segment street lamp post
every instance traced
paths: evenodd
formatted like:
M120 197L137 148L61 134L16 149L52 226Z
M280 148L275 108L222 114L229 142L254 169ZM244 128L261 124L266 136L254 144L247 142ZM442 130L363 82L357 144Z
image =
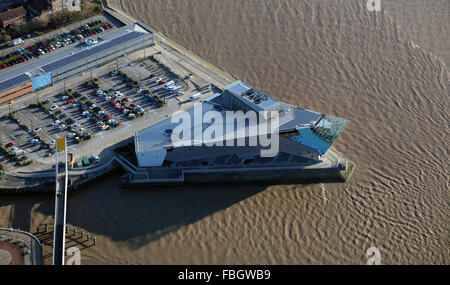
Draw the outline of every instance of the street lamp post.
M14 104L14 101L10 101L8 105L9 107L9 116L11 113L11 106L13 102Z

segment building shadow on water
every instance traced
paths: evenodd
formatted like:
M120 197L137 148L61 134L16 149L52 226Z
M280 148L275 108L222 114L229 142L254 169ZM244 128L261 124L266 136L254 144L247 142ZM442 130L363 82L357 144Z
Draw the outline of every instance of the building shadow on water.
M120 242L131 249L137 249L166 235L230 207L265 190L269 186L260 184L230 185L215 185L187 186L175 188L127 189L121 189L119 184L122 173L115 173L80 190L69 195L68 200L67 223L90 232L97 236L103 236L111 239L116 242ZM53 217L53 201L50 196L50 206L43 202L34 210Z

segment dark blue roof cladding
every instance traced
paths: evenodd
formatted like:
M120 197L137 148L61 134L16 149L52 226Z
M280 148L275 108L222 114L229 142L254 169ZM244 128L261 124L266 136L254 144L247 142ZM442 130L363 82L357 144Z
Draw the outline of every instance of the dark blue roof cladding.
M10 88L20 84L23 83L23 84L30 80L30 77L24 74L22 74L5 81L4 81L0 83L0 91L6 90Z
M66 65L79 61L88 57L96 54L119 45L132 39L145 35L144 33L136 32L134 31L119 37L107 42L99 44L99 45L88 48L82 51L64 58L52 63L46 65L41 68L46 72L50 72Z

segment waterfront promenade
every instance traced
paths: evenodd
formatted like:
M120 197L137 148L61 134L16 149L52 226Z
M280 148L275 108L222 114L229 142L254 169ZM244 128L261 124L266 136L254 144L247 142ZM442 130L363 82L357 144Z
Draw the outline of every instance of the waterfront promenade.
M33 235L27 232L21 230L9 228L0 228L0 265L42 265L42 260L41 245L38 239Z

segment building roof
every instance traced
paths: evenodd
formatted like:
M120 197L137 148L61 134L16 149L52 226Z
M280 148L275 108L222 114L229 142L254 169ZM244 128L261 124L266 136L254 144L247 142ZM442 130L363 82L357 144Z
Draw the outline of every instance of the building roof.
M51 56L44 56L36 61L31 63L26 63L22 64L16 68L9 68L0 72L0 93L17 85L22 84L39 75L50 72L70 64L76 64L76 62L85 59L85 58L115 47L127 41L146 35L151 34L151 32L145 29L137 23L123 27L111 33L98 37L101 39L98 44L90 47L82 43L73 46L69 48L65 48L61 50L53 52Z
M51 5L45 0L35 0L29 4L29 8L33 11L39 13L40 13L43 11L51 11L52 9Z
M215 94L209 98L202 100L201 111L197 104L197 113L194 107L186 110L192 121L187 129L188 138L177 138L172 132L181 125L177 118L173 123L171 117L148 128L135 132L136 153L165 149L175 147L196 145L196 138L201 139L206 130L212 125L203 122L204 115L211 111L218 111L222 113L222 123L221 129L223 133L220 137L214 131L214 137L209 141L202 141L205 143L222 142L230 138L228 134L236 133L230 137L243 138L254 137L271 133L286 134L291 140L316 151L320 155L325 154L350 122L344 119L293 106L285 103L276 101L239 81L226 86L225 90L242 97L253 94L265 96L262 104L269 106L275 104L280 104L278 128L270 130L263 128L264 134L259 127L256 134L250 134L251 129L244 113L235 112L234 118L241 118L244 124L239 124L235 121L229 121L223 95ZM257 124L272 124L274 118L259 118ZM183 115L182 117L182 124L185 124ZM201 118L194 118L201 114Z
M142 152L159 149L169 148L174 146L171 136L167 134L166 130L172 130L180 124L178 123L171 123L171 117L156 124L142 130L136 132L135 136L136 146L136 152ZM301 109L285 104L286 109L279 115L279 127L278 131L282 133L287 132L295 131L299 128L308 128L317 123L323 115L313 111ZM202 118L207 113L211 111L220 111L225 119L227 115L223 106L218 110L216 105L220 105L218 95L214 93L214 103L207 99L203 100L201 107L201 114ZM215 141L224 141L228 133L236 131L236 138L240 137L240 134L247 138L249 134L239 132L239 127L235 121L232 125L227 124L224 118L222 124L223 136L213 138L210 142ZM195 118L191 123L190 133L192 138L198 137L212 125L200 122L196 125ZM194 144L189 138L177 142L179 145L182 141L185 145ZM195 114L194 107L186 110L190 117L193 118ZM245 126L241 126L241 129L249 128L249 125L247 121ZM239 113L235 113L236 117L240 117ZM266 131L272 132L270 129Z
M13 8L15 9L8 10L2 13L0 13L0 21L3 22L11 20L19 17L23 17L26 15L26 11L23 6L19 6L21 7Z

